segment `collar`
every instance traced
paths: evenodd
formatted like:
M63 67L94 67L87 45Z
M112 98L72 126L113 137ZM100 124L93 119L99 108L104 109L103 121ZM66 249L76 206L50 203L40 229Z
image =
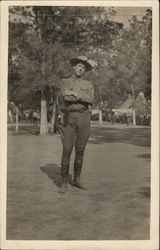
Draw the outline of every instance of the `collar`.
M74 80L81 80L83 78L79 77L76 77L76 75L74 73L71 78Z

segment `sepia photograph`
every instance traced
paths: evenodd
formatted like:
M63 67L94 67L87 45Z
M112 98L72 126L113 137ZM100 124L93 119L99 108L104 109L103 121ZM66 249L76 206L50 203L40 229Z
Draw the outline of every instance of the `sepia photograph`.
M155 140L158 136L158 96L159 90L157 57L158 47L158 21L157 17L158 1L130 1L107 1L103 2L81 1L10 1L2 1L2 8L7 12L2 20L7 24L6 30L2 39L3 45L1 49L5 54L4 62L6 70L3 91L4 120L2 127L4 137L6 132L6 141L4 145L2 180L3 206L1 219L3 219L1 230L2 245L1 249L55 249L141 249L158 250L158 227L155 217L159 220L158 215L158 184L158 144ZM4 47L3 38L7 39ZM136 248L135 242L141 244ZM153 204L156 206L153 213ZM120 242L125 242L122 247Z

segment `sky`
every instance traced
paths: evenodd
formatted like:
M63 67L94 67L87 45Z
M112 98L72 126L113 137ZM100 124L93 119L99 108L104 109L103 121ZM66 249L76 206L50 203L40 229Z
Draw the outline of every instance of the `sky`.
M141 19L144 14L145 16L145 11L149 8L143 7L115 7L116 13L117 11L115 18L114 16L114 20L119 22L123 22L125 27L128 27L129 25L129 18L130 20L133 15L136 15L138 19Z

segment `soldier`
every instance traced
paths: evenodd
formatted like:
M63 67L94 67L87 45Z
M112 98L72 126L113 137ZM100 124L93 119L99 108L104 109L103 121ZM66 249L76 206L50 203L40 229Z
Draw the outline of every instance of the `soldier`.
M63 115L63 119L61 133L63 148L61 163L61 169L62 181L61 192L66 192L67 190L68 174L69 172L70 158L74 145L75 147L74 173L74 177L72 183L73 186L83 189L86 189L80 180L80 176L82 168L83 158L86 145L89 137L90 127L90 121L91 117L90 106L93 102L94 96L94 90L93 86L90 81L85 80L81 78L85 71L89 71L92 70L92 65L85 56L78 56L80 57L70 59L70 62L73 68L73 75L69 78L62 80L60 84L60 94L58 98L59 108Z

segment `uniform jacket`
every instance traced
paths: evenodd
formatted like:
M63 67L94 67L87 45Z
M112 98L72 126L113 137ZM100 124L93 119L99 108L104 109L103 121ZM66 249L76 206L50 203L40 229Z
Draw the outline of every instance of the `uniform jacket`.
M79 110L88 105L93 103L94 95L94 90L93 86L91 82L83 79L81 78L77 78L74 76L72 76L72 77L64 79L61 80L60 87L59 100L60 108L62 112L73 110Z

